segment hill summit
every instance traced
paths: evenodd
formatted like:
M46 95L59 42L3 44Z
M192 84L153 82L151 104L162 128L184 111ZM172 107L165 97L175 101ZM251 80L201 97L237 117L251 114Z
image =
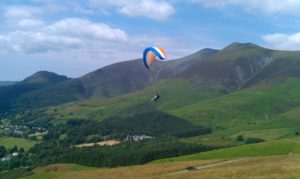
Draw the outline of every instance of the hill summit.
M47 84L55 84L64 81L68 80L68 77L61 75L56 74L56 73L45 71L39 71L28 77L23 80L22 83L30 83Z

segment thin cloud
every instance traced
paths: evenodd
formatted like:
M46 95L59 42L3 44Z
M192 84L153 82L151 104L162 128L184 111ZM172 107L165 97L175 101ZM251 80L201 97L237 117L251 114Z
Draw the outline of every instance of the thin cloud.
M6 6L8 7L4 7L4 11L3 16L5 20L7 25L12 26L18 26L24 28L26 28L39 27L44 25L44 22L40 19L37 18L43 13L42 10L36 7L30 6Z
M287 0L283 1L277 0L247 0L249 1L243 0L188 0L185 2L198 3L208 8L218 8L233 7L231 6L237 7L241 7L246 11L251 12L257 14L257 12L259 12L268 15L293 15L300 16L300 1L294 0Z
M142 16L150 18L161 21L164 20L165 20L171 16L175 11L175 9L169 4L165 2L156 2L151 0L145 1L139 1L139 3L132 4L128 4L121 7L120 6L119 12L120 12L131 17L135 17Z
M102 10L112 8L113 10L130 17L144 17L156 20L161 21L168 19L169 17L175 13L175 8L169 3L165 1L151 0L134 0L130 1L124 0L113 0L109 1L103 0L90 0L90 2L88 2L92 5L90 6L97 7Z
M129 36L123 29L113 28L106 24L91 21L86 19L78 18L66 18L47 25L42 28L37 28L34 30L19 30L0 35L0 44L2 51L4 50L9 53L37 54L51 52L62 52L66 53L71 50L85 51L91 58L101 60L123 60L140 57L140 54L146 46L157 46L169 49L170 58L180 57L180 56L185 55L194 50L186 43L182 39L172 38L148 34L149 35Z
M263 35L262 38L269 47L280 50L300 50L300 32L296 33L290 34L279 33Z
M118 42L122 41L126 41L128 38L127 34L122 30L111 27L105 24L92 22L88 20L77 18L66 18L53 23L44 27L39 30L23 31L17 30L19 31L10 32L6 34L0 34L0 41L4 49L11 51L27 53L40 53L50 51L57 51L69 49L80 48L84 48L90 43L97 41L101 41L102 43L106 43L106 41Z
M4 8L4 12L3 14L6 19L13 19L28 18L32 18L37 15L42 13L41 9L37 8L38 7L28 6L8 6Z
M107 40L126 41L128 37L126 33L123 30L115 28L111 28L111 27L105 24L92 22L92 21L79 18L68 18L61 20L52 24L52 25L45 27L45 30L50 33L57 34L61 34L65 36L72 36L76 37L94 39L103 40Z
M22 19L17 22L18 26L27 28L38 27L44 26L44 22L42 20L34 19Z

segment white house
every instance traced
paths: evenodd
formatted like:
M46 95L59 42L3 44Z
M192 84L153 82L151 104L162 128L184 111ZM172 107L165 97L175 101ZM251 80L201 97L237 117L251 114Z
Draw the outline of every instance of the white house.
M12 155L13 156L15 157L18 156L18 152L13 152Z

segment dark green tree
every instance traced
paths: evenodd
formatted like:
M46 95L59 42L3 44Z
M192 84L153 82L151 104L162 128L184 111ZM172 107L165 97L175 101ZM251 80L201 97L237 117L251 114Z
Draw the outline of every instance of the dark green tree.
M249 144L256 143L265 142L265 140L264 139L256 138L247 138L245 142L245 143Z
M18 151L18 147L15 145L14 147L9 149L8 152L9 153L17 152Z
M236 138L236 140L240 142L244 141L244 139L243 135L238 135Z
M5 147L4 146L0 146L0 158L4 157L6 155L7 151Z
M20 153L24 153L25 151L23 147L22 146L19 150Z

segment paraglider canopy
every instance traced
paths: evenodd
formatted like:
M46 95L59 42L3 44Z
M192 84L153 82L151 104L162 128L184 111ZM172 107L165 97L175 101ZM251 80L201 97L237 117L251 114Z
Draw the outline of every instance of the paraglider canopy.
M161 61L166 59L166 53L164 49L163 48L153 47L149 47L145 49L143 54L143 58L144 64L146 68L151 68L156 60Z

